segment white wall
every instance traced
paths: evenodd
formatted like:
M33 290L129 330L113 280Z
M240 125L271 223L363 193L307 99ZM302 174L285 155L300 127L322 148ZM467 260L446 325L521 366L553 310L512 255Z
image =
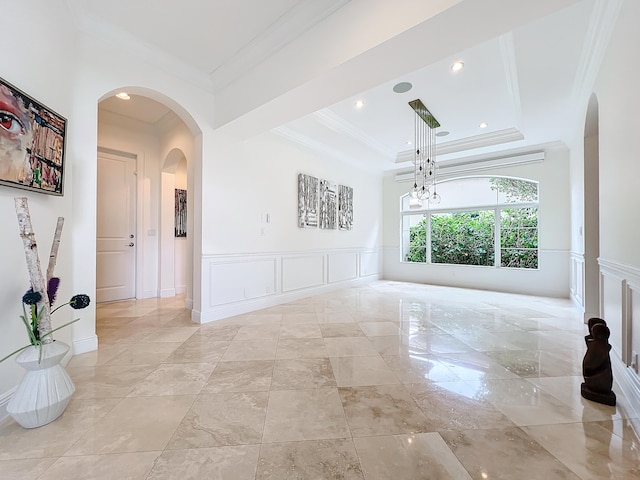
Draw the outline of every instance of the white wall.
M401 263L401 234L400 197L408 192L411 187L410 182L397 182L393 173L386 175L384 182L384 278L389 279L500 291L560 297L569 297L570 206L569 181L569 151L565 148L546 149L544 162L481 171L480 175L503 175L539 181L539 270L497 268L493 267L473 267L453 265Z
M221 144L219 153L203 166L203 239L203 253L251 253L281 251L300 251L324 248L377 248L381 243L382 224L380 213L382 206L382 182L381 177L343 163L302 149L272 133L266 133L238 143ZM297 228L297 175L302 173L332 180L339 184L351 186L354 190L354 228L350 231L336 231ZM266 213L270 213L270 224L265 222ZM217 188L209 188L214 182Z
M74 193L72 186L75 166L82 160L67 148L65 153L64 196L59 197L41 194L0 185L0 255L1 274L0 279L0 358L29 343L25 328L18 316L22 314L21 297L29 287L29 279L14 206L14 197L24 196L28 199L42 267L46 271L49 252L57 217L64 216L66 224L62 236L55 273L62 281L58 301L68 300L75 293L92 293L92 288L76 288L73 279L73 264L75 257L74 219L72 208ZM76 43L72 26L64 8L54 2L41 2L38 13L34 16L30 2L5 2L2 8L5 21L3 34L12 39L11 46L0 57L0 76L35 99L68 119L68 138L77 132L72 116L74 66L73 62ZM10 359L0 364L0 418L2 417L5 404L24 371ZM91 316L94 309L93 305L84 311L75 311L66 307L53 316L54 327L73 319L73 315L85 317ZM25 24L34 32L49 32L52 24L56 26L56 42L32 42L25 34ZM56 332L55 338L70 344L72 336L78 329L78 324ZM57 72L53 76L42 72Z
M640 106L640 94L637 89L640 82L640 67L637 63L629 60L640 41L640 31L637 26L637 20L640 16L640 1L626 0L621 11L596 82L595 91L599 104L600 214L600 252L601 294L603 316L612 330L611 343L613 347L614 366L623 366L618 373L618 382L626 386L627 392L635 394L636 408L640 412L640 378L635 368L623 368L633 362L632 354L640 351L640 317L637 304L640 298L640 250L637 243L640 238L640 223L638 219L638 180L640 176L640 140L637 131Z
M585 285L584 235L584 135L584 129L578 129L579 131L570 150L570 180L571 232L570 295L575 304L584 309Z
M241 142L218 143L219 150L213 162L203 165L203 310L197 313L196 320L207 321L309 295L339 286L377 277L380 273L380 249L382 234L382 178L333 159L319 156L297 147L275 134L266 133ZM303 229L297 226L297 193L299 172L353 187L354 193L354 227L351 231L329 230L314 228ZM217 188L208 188L214 182Z

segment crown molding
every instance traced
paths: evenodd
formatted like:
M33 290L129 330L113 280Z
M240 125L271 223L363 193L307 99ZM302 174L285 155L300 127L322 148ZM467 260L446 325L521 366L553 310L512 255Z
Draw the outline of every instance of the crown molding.
M233 55L210 73L210 77L214 92L219 91L243 75L291 42L347 4L352 0L324 0L320 2L316 0L305 0L299 2Z
M624 0L595 0L584 41L582 52L574 80L572 95L573 104L581 107L585 106L589 100L602 62Z
M436 144L436 155L444 155L506 143L523 140L524 136L516 127L510 128L464 138L462 139ZM403 151L398 153L396 159L396 163L401 163L413 161L414 153L413 149Z
M330 129L340 134L348 136L360 142L377 151L382 155L391 159L396 153L374 138L330 110L326 108L313 113L318 122Z
M514 110L517 125L521 125L522 116L521 99L519 87L519 83L517 69L517 61L513 33L510 32L499 37L499 42L507 86L507 90L511 99Z

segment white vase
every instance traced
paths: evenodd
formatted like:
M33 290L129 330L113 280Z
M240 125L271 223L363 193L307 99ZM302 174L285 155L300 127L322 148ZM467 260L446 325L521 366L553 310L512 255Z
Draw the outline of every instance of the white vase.
M27 370L25 375L7 406L7 412L22 426L26 428L34 428L50 423L63 413L75 389L73 382L60 362L70 349L68 345L58 340L48 344L42 345L42 354L38 346L31 346L18 354L15 359L17 363Z

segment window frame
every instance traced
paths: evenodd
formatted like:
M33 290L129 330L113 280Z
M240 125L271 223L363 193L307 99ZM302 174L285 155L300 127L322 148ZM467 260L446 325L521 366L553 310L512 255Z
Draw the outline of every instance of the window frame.
M527 270L535 271L540 269L540 251L539 240L540 228L539 205L539 181L522 178L501 176L473 176L454 178L441 183L478 178L508 178L538 184L538 197L536 201L482 204L451 208L443 208L431 206L427 203L426 207L415 209L404 208L405 200L410 193L403 194L400 198L400 231L401 243L400 262L404 264L421 264L464 267ZM494 211L494 265L472 265L449 263L433 263L431 257L431 214L470 212L473 211ZM537 210L537 221L538 245L536 249L537 253L537 266L533 268L502 266L501 224L502 210L509 209L520 209L522 208L533 208ZM410 251L405 249L405 239L410 246L410 239L405 237L405 217L419 216L426 218L425 227L426 231L425 254L425 262L420 262L405 260ZM409 236L410 225L406 231Z

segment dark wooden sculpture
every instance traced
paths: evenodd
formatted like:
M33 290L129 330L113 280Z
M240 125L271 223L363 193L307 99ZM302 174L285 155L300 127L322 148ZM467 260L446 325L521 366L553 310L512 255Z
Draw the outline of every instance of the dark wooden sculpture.
M583 361L583 370L584 382L581 386L581 395L586 399L603 404L612 406L616 406L616 395L612 390L613 378L610 357L611 346L608 342L610 335L610 331L604 320L597 318L591 318L588 322L589 335L585 336L585 340L587 348Z

